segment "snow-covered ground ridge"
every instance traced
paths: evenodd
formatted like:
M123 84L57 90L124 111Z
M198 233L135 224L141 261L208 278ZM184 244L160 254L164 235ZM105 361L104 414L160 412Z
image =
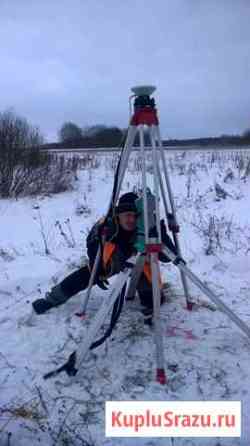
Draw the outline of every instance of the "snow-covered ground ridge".
M155 350L152 329L143 323L138 301L126 304L118 324L110 339L90 354L73 384L64 374L45 382L41 376L63 363L83 340L87 329L103 298L103 291L94 288L87 319L82 320L74 316L84 298L84 292L74 297L64 305L40 317L32 313L31 303L83 263L86 252L85 238L90 228L106 211L110 197L117 155L95 155L97 161L92 168L80 170L72 191L52 196L40 196L15 200L0 200L0 340L0 445L21 446L84 445L109 446L113 445L178 446L250 446L250 378L249 341L224 314L208 305L198 305L193 312L187 312L179 275L173 264L162 265L162 277L168 283L167 300L161 310L164 333L164 346L168 384L162 387L155 382ZM249 208L250 184L249 152L185 152L165 154L180 227L180 240L183 256L191 270L202 280L240 317L250 326L250 218ZM104 405L107 400L241 400L243 409L242 438L192 438L158 439L105 438L104 423ZM133 154L123 186L122 192L141 189L140 160ZM204 302L209 301L190 283L192 299ZM153 180L149 172L150 185Z

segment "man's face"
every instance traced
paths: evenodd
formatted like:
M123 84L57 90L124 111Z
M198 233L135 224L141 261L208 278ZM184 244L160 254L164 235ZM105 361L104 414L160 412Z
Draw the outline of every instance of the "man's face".
M120 226L126 231L134 231L136 227L136 213L132 212L123 212L125 213L118 214L119 222Z

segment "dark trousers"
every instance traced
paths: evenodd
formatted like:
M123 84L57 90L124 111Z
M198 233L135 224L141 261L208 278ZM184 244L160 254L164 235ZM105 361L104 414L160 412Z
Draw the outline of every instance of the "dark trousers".
M88 286L90 278L90 272L87 265L79 269L68 276L59 284L64 294L68 299L79 292L86 289ZM152 287L144 274L142 273L138 282L137 287L138 294L142 305L152 308L153 304L152 293Z

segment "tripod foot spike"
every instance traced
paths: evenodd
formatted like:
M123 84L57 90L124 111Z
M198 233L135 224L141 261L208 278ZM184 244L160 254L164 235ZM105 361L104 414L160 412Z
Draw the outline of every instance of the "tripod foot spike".
M165 370L163 369L157 368L156 375L156 381L160 383L161 385L165 385L167 381L167 376L166 378Z

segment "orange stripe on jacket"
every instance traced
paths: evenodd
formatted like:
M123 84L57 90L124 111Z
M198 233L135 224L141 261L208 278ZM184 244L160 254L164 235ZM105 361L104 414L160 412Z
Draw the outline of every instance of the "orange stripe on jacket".
M105 242L103 250L103 260L104 268L106 269L107 266L111 259L114 252L116 248L116 244L111 242ZM152 282L152 273L150 264L147 260L144 265L143 271L147 279L151 284ZM158 281L159 279L159 284L160 288L162 287L162 283L161 276L159 273Z
M106 268L116 248L116 245L114 243L110 242L105 242L103 250L103 263L105 268Z
M152 282L152 272L150 264L147 260L144 265L144 267L143 271L147 279L151 284ZM160 273L158 278L159 282L159 286L162 287L162 283L161 276Z

